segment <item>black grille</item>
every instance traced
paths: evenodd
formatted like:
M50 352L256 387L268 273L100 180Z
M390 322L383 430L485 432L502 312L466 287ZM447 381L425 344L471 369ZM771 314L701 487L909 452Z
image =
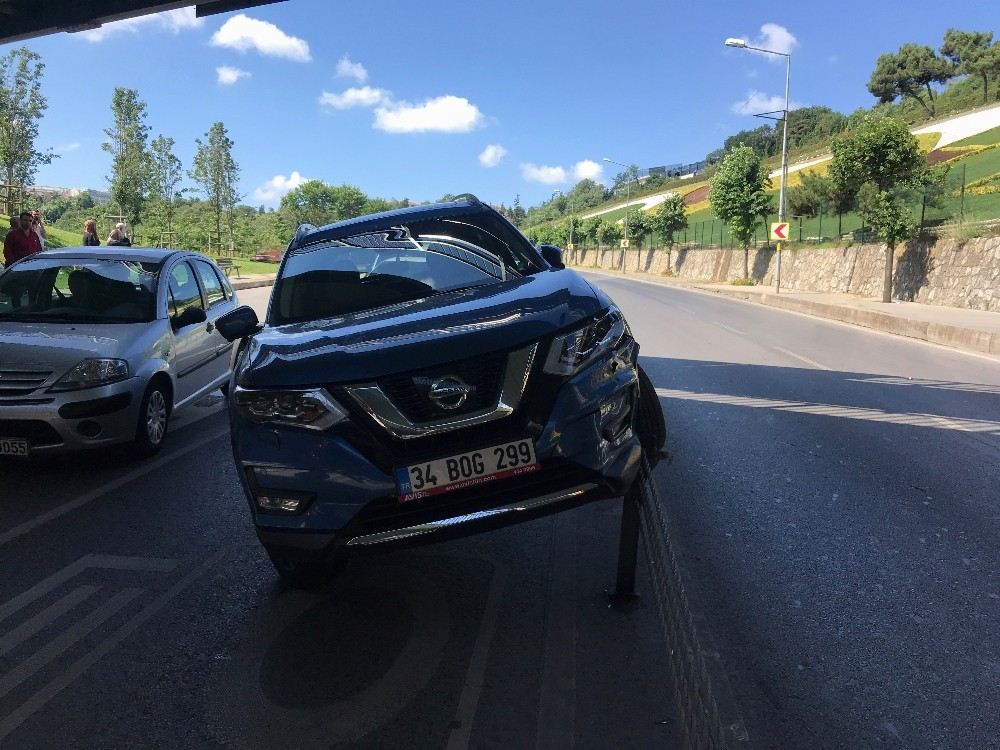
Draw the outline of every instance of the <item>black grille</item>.
M11 438L26 438L31 446L43 446L58 445L63 442L57 431L48 423L38 420L0 420L0 437Z
M459 361L398 375L388 376L378 380L378 385L404 415L415 423L427 422L451 416L456 416L492 407L497 403L508 357L507 353L495 353L476 358ZM450 376L457 378L475 389L457 409L444 409L433 402L428 395L432 385L439 380Z

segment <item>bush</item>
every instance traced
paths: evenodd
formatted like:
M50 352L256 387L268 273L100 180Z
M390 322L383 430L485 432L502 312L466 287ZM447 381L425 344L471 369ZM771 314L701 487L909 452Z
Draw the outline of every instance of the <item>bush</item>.
M737 278L730 281L731 285L738 286L752 286L756 285L756 281L751 278Z

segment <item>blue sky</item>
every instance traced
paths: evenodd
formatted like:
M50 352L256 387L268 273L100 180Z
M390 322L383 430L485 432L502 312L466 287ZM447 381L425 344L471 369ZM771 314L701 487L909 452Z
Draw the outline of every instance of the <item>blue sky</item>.
M383 1L289 0L271 5L196 21L190 8L77 35L63 33L27 42L46 62L44 89L50 106L42 123L39 146L56 148L62 157L38 172L38 185L105 188L110 158L100 149L114 86L134 87L147 103L151 132L175 138L177 155L189 167L197 138L222 119L233 138L247 204L276 205L284 191L305 179L354 184L371 196L433 200L446 193L472 192L490 202L536 204L584 176L610 182L618 168L601 158L647 166L699 159L731 133L761 123L748 113L781 107L784 66L763 56L722 46L725 36L739 36L792 50L792 101L803 105L823 104L845 112L874 102L864 87L877 55L911 41L938 46L947 27L1000 32L996 11L989 2L697 2L533 2L400 4Z

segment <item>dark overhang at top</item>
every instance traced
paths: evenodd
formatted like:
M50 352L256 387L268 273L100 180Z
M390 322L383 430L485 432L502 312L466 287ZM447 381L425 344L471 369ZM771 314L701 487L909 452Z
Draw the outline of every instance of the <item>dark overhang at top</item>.
M73 32L97 28L103 24L148 14L194 6L198 17L239 10L284 0L192 0L0 0L0 44L8 43L59 32Z

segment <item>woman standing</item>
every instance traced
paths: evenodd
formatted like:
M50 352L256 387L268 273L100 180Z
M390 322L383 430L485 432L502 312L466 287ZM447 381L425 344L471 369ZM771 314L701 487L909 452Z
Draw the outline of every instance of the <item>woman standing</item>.
M96 232L96 222L92 219L87 219L84 223L83 246L100 246L101 244Z

